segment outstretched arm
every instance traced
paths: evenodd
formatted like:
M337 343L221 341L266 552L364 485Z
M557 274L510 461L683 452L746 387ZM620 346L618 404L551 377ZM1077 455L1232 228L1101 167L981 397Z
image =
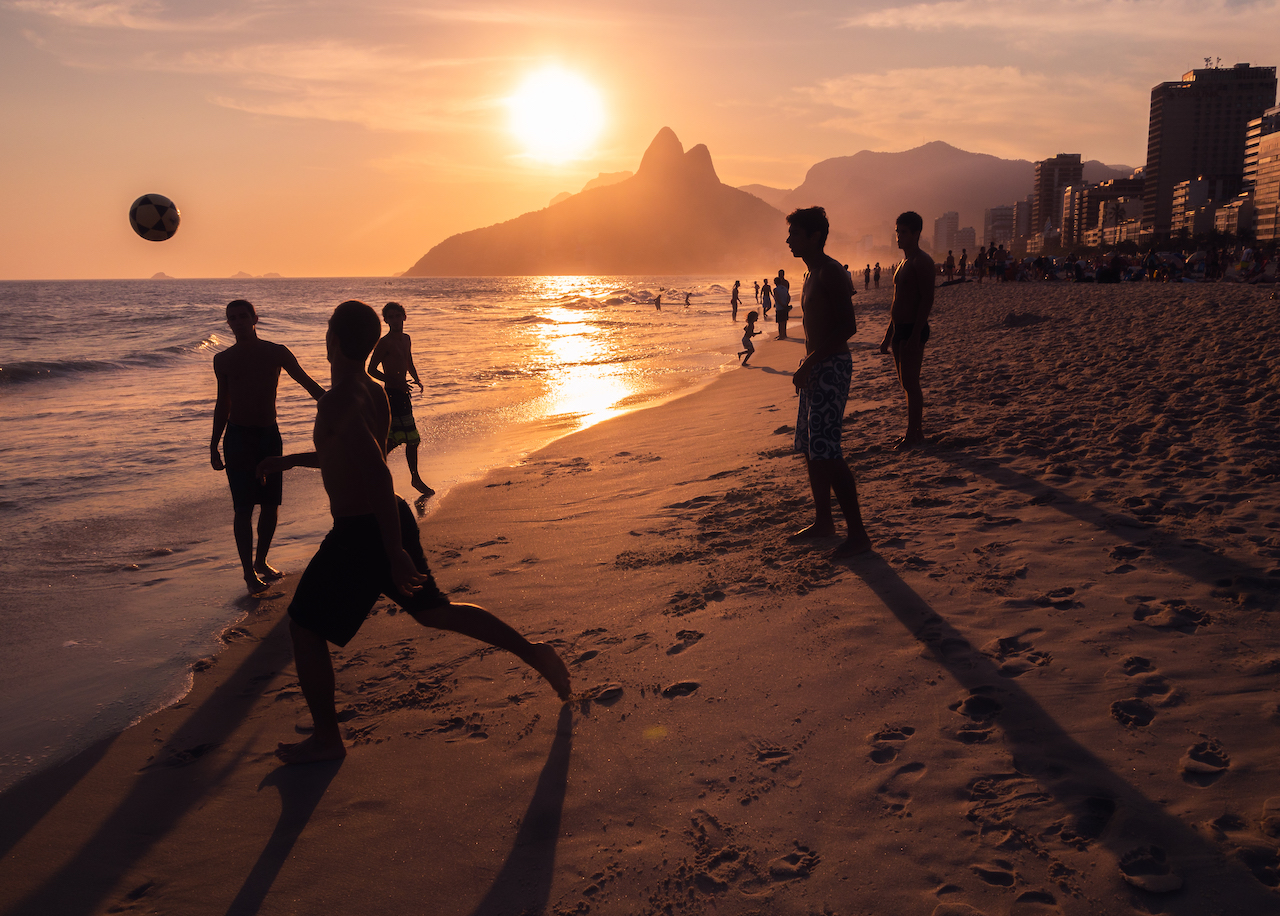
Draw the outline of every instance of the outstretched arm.
M260 480L264 480L269 474L280 473L298 467L320 468L319 454L313 451L304 453L297 453L286 456L270 456L262 460L257 467L256 474Z
M317 401L326 393L324 388L317 383L302 369L295 356L285 347L284 352L284 357L281 364L288 374L312 396Z

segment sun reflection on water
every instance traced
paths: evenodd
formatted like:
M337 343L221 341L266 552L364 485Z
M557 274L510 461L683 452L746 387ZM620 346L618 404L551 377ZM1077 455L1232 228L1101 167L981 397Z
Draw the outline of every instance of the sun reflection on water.
M535 333L536 359L545 362L549 370L545 376L550 387L546 395L548 416L558 418L574 417L580 427L586 427L623 412L618 404L639 391L639 380L629 364L617 361L622 352L611 345L611 336L605 328L585 321L577 310L554 306L539 311ZM580 278L544 278L548 280L576 281ZM581 289L580 283L573 283L573 289Z

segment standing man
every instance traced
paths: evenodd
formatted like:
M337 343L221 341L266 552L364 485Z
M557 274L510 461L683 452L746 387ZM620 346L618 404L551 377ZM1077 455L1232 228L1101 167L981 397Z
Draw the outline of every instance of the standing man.
M841 444L843 418L852 376L852 357L847 343L857 329L852 302L853 283L841 264L824 252L830 225L823 207L794 210L786 219L790 228L787 243L794 256L803 260L808 271L802 290L801 304L806 354L792 378L799 395L795 449L804 454L815 507L815 522L794 535L798 538L830 537L836 534L830 498L834 491L848 527L847 539L835 550L833 556L854 556L872 549L861 518L854 476L844 457Z
M256 328L258 317L253 305L245 300L234 300L226 306L226 320L237 341L229 349L214 355L213 364L217 385L210 453L212 469L226 472L233 499L233 530L247 588L255 595L284 574L267 564L267 556L278 521L278 508L282 500L282 476L278 473L260 480L255 470L262 459L283 454L281 437L277 426L276 395L281 368L318 400L326 392L300 366L289 348L258 338ZM255 504L260 506L256 555L254 550L252 517ZM225 450L225 463L219 451L220 442Z
M551 645L531 642L493 614L475 605L452 603L436 586L424 556L412 510L396 496L383 449L388 436L390 413L386 395L364 368L381 330L376 312L366 304L352 300L337 306L329 322L326 343L333 385L318 406L313 438L316 451L266 459L259 470L270 474L301 466L319 468L335 522L302 576L288 610L298 681L315 726L311 736L297 744L280 744L275 754L287 765L338 759L346 755L335 706L335 676L328 644L347 645L381 594L396 600L420 625L457 632L511 652L543 676L563 700L569 699L571 675Z
M413 487L427 498L435 493L420 477L418 466L418 454L420 437L413 414L410 390L407 377L411 376L421 392L423 387L413 360L410 337L403 330L407 311L397 302L389 302L383 309L383 317L390 330L377 343L370 358L369 374L383 383L390 403L391 422L385 450L388 454L402 443L406 449L406 457Z
M933 304L935 265L929 255L920 249L919 240L923 225L923 219L912 210L899 215L896 224L897 245L906 255L893 274L894 291L891 309L891 319L880 347L881 354L892 352L898 377L907 400L908 423L905 435L896 444L896 448L912 448L925 442L922 425L923 397L920 380L924 349L929 336L928 318Z

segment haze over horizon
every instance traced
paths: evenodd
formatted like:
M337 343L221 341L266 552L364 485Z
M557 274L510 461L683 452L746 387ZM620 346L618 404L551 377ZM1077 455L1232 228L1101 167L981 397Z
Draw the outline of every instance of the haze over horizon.
M242 0L190 4L160 0L0 0L0 111L5 123L0 191L10 215L0 236L0 278L227 277L239 271L304 276L387 275L403 270L445 237L541 209L559 192L576 191L601 172L632 170L659 127L671 126L686 143L708 145L723 183L795 188L817 161L867 150L895 152L936 140L970 151L1033 161L1067 151L1112 164L1144 164L1150 88L1219 57L1221 64L1277 65L1273 28L1280 1L1055 0L1024 9L982 0L892 4L816 2L786 9L757 2L624 2L605 9L583 2L329 4L323 7L287 0L267 8ZM601 122L580 124L583 144L559 162L546 152L558 135L517 134L509 120L538 102L522 89L531 75L550 72L568 76L577 112L598 102ZM126 225L128 203L146 191L169 195L183 211L182 229L167 243L142 242Z

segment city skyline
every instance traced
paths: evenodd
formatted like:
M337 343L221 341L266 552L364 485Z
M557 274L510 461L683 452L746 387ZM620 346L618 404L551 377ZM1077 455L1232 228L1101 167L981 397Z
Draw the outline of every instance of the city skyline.
M448 235L519 216L605 172L633 169L652 134L669 125L689 144L706 143L725 184L795 187L816 162L864 150L902 151L936 139L970 151L1037 162L1063 151L1134 168L1144 165L1150 90L1216 57L1224 68L1240 62L1274 66L1272 42L1255 25L1280 11L1280 3L1064 0L1021 10L979 0L900 5L816 3L782 11L759 2L623 3L604 11L585 3L327 5L218 2L198 6L138 0L11 0L0 4L0 109L5 117L3 197L26 220L9 220L0 239L0 278L138 277L161 271L177 276L389 274L403 270ZM576 75L598 91L605 117L595 144L575 160L558 164L537 161L509 129L507 102L530 73L552 65ZM183 228L170 243L143 243L127 231L128 202L146 192L167 193L183 210Z

